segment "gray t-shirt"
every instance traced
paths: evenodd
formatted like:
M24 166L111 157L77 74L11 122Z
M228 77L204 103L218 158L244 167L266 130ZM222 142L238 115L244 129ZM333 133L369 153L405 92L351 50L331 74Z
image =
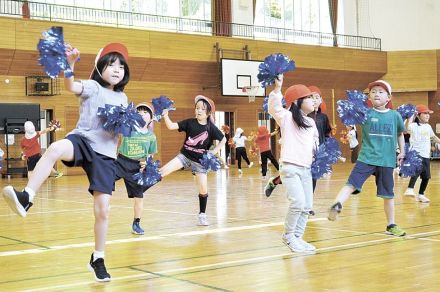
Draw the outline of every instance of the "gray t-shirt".
M102 122L100 118L97 114L99 107L105 107L106 104L127 106L127 97L125 93L121 92L116 92L103 87L97 82L93 80L85 80L81 82L83 86L83 91L79 97L80 101L79 114L79 118L75 129L66 135L77 134L87 139L90 145L94 151L101 154L115 159L117 153L118 135L105 131L102 126Z

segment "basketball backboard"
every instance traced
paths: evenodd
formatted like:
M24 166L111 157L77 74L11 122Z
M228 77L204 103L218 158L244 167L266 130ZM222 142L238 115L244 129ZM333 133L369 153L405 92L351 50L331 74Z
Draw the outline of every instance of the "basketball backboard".
M243 60L227 59L223 58L221 61L221 69L222 91L222 96L244 96L248 97L247 91L242 89L246 87L259 86L259 88L255 96L260 97L265 97L265 88L261 87L257 77L258 72L258 68L262 61Z

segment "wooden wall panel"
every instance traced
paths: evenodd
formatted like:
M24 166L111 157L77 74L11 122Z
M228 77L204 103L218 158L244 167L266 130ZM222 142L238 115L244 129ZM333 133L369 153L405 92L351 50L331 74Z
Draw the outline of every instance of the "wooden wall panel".
M430 51L412 51L392 52L388 52L388 69L387 74L383 77L392 84L393 91L398 92L427 91L432 91L437 89L437 64L436 51L432 50Z

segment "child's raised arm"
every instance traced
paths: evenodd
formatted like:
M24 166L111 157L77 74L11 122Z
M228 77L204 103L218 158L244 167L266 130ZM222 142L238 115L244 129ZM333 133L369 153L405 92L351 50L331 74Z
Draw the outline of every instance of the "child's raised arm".
M178 130L179 128L178 123L172 122L168 114L168 110L164 110L162 114L166 125L169 130Z
M74 76L68 78L66 77L65 76L64 81L65 89L73 93L78 94L78 95L82 93L83 89L83 85L82 84L78 82L74 82ZM80 53L77 49L72 48L70 45L66 44L66 52L67 60L72 70L73 73L74 71L74 66L75 62L79 59Z

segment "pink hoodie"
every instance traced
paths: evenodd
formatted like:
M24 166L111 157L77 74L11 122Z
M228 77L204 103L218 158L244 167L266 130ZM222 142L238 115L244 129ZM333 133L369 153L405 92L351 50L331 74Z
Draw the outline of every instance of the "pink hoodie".
M282 140L281 145L281 149L280 162L285 162L306 167L310 167L313 160L313 154L319 142L319 134L313 119L306 116L304 117L312 127L305 129L300 129L293 120L292 113L288 110L283 108L281 103L282 97L281 92L275 93L272 91L269 96L268 109L269 114L273 116L277 123L280 127Z

